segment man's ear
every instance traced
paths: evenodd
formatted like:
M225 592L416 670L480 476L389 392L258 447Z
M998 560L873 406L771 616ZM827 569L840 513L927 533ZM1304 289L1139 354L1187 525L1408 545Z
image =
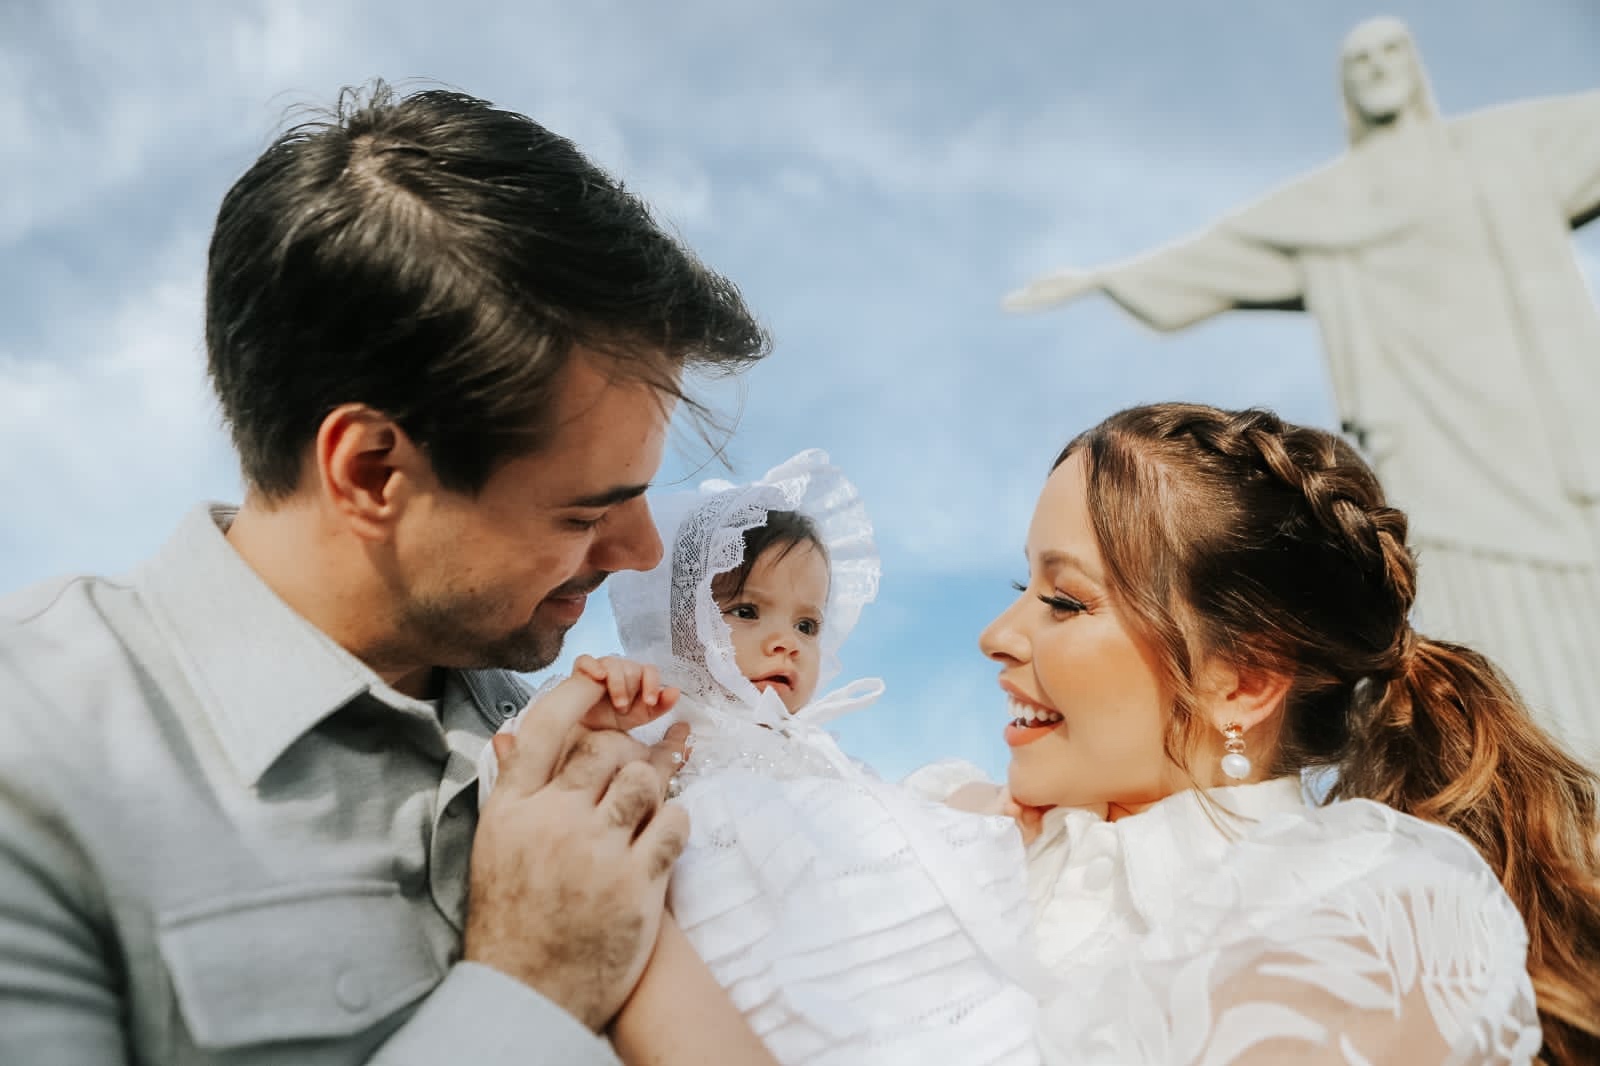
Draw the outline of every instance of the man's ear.
M1201 711L1219 733L1228 725L1236 723L1247 733L1280 712L1294 680L1290 674L1259 667L1240 667L1213 659L1202 671L1197 690L1201 700Z
M344 404L324 416L313 447L316 472L325 503L344 520L349 530L362 539L376 541L387 540L396 521L420 488L433 480L431 464L405 431L390 417L363 404Z

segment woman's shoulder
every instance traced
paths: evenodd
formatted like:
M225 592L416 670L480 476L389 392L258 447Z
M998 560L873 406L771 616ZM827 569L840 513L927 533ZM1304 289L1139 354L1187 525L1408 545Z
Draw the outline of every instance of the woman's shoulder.
M1365 878L1381 872L1424 883L1437 879L1465 879L1498 883L1491 869L1471 842L1453 830L1367 799L1348 799L1308 807L1293 814L1264 819L1242 834L1237 850L1240 855L1258 858L1260 865L1282 865L1291 851L1338 882Z
M1346 937L1380 936L1385 939L1404 934L1424 950L1444 951L1448 943L1521 969L1527 941L1523 920L1493 871L1472 844L1459 834L1371 800L1344 800L1263 821L1244 834L1223 863L1221 873L1195 901L1198 914L1209 915L1208 926L1221 914L1250 915L1254 929L1277 927L1284 938L1321 937L1337 925Z
M1527 936L1520 916L1486 863L1463 837L1375 802L1354 800L1299 810L1279 810L1245 827L1209 871L1195 871L1169 914L1112 958L1067 973L1058 1008L1046 1010L1045 1043L1049 1062L1191 1061L1186 1057L1144 1055L1127 1033L1159 1033L1168 1049L1240 1041L1240 1051L1254 1044L1303 1048L1294 1061L1397 1061L1402 1057L1524 1065L1540 1045L1533 993L1526 969Z

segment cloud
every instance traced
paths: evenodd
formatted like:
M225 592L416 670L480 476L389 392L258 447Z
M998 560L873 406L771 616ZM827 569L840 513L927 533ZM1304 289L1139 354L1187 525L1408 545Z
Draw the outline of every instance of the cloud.
M206 386L198 341L200 241L192 235L157 253L144 283L122 294L103 315L62 323L50 347L24 355L0 346L0 480L15 503L4 524L7 562L0 564L0 577L8 586L49 573L93 565L120 569L154 548L181 512L205 496L236 495L233 461Z
M1041 4L1029 9L690 0L680 4L460 1L446 18L423 0L244 0L238 3L28 0L0 5L0 250L0 481L17 507L0 528L0 587L68 568L118 568L146 553L194 499L238 494L234 465L204 387L199 294L207 230L221 194L266 143L285 108L373 76L434 78L523 111L570 137L644 196L716 267L736 279L774 329L779 352L745 379L740 432L728 449L737 476L753 476L803 447L823 445L862 487L885 557L885 591L846 650L848 669L890 677L889 700L848 728L890 770L971 744L997 753L989 723L968 725L967 706L987 706L992 681L971 640L1003 595L1045 467L1066 438L1122 405L1165 398L1270 404L1301 421L1332 422L1317 336L1306 315L1233 315L1173 338L1150 334L1100 299L1049 315L1010 317L997 308L1002 293L1046 268L1103 263L1180 236L1341 150L1331 57L1349 13L1252 1L1221 15L1208 6ZM1592 83L1592 15L1534 21L1505 5L1405 2L1447 111ZM568 644L573 651L616 647L605 604L597 601ZM1481 40L1520 40L1539 61L1483 63ZM704 450L691 448L662 478L699 480ZM1592 283L1600 274L1600 237L1578 240Z

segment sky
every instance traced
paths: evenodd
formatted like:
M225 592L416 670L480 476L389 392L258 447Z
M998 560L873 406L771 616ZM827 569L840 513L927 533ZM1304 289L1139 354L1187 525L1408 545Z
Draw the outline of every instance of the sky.
M526 114L570 138L642 196L707 262L736 281L776 339L775 353L732 387L709 394L735 428L719 466L689 432L680 433L657 484L682 488L708 476L752 478L805 447L823 447L859 486L878 529L883 585L842 654L846 677L881 676L889 688L879 705L836 724L846 748L891 777L942 756L963 756L1002 774L1004 705L976 635L1011 600L1031 506L1054 454L1072 435L1130 403L1176 399L1271 407L1297 422L1335 424L1314 324L1293 312L1232 313L1178 335L1150 333L1100 297L1040 316L1005 315L999 297L1039 273L1110 263L1185 235L1344 150L1335 61L1342 34L1368 15L1397 14L1412 26L1441 108L1448 115L1516 99L1600 87L1600 10L1589 0L1418 0L1379 7L1329 0L914 2L726 0L548 2L375 0L0 0L0 490L0 593L67 572L118 573L153 552L195 501L240 498L236 465L205 383L200 307L206 243L220 198L297 106L330 104L341 87L381 77L403 86L449 85ZM603 596L569 637L569 653L618 647ZM1600 279L1600 225L1574 241L1590 280Z

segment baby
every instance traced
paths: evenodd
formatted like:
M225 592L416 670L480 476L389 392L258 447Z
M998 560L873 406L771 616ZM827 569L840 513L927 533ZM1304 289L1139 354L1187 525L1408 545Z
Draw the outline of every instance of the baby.
M954 812L881 780L845 755L821 724L877 700L883 683L870 678L816 695L838 671L837 651L878 588L879 566L870 523L854 487L817 451L808 450L745 486L708 481L699 490L652 501L667 551L654 571L613 575L609 588L626 659L584 660L578 668L628 698L642 687L647 699L667 685L682 691L672 712L649 729L685 720L693 730L693 751L680 774L676 801L689 809L692 836L673 873L668 900L679 926L772 1052L785 1064L833 1062L988 1064L1034 1061L1032 969L1025 943L1028 914L1021 840L1010 821Z

